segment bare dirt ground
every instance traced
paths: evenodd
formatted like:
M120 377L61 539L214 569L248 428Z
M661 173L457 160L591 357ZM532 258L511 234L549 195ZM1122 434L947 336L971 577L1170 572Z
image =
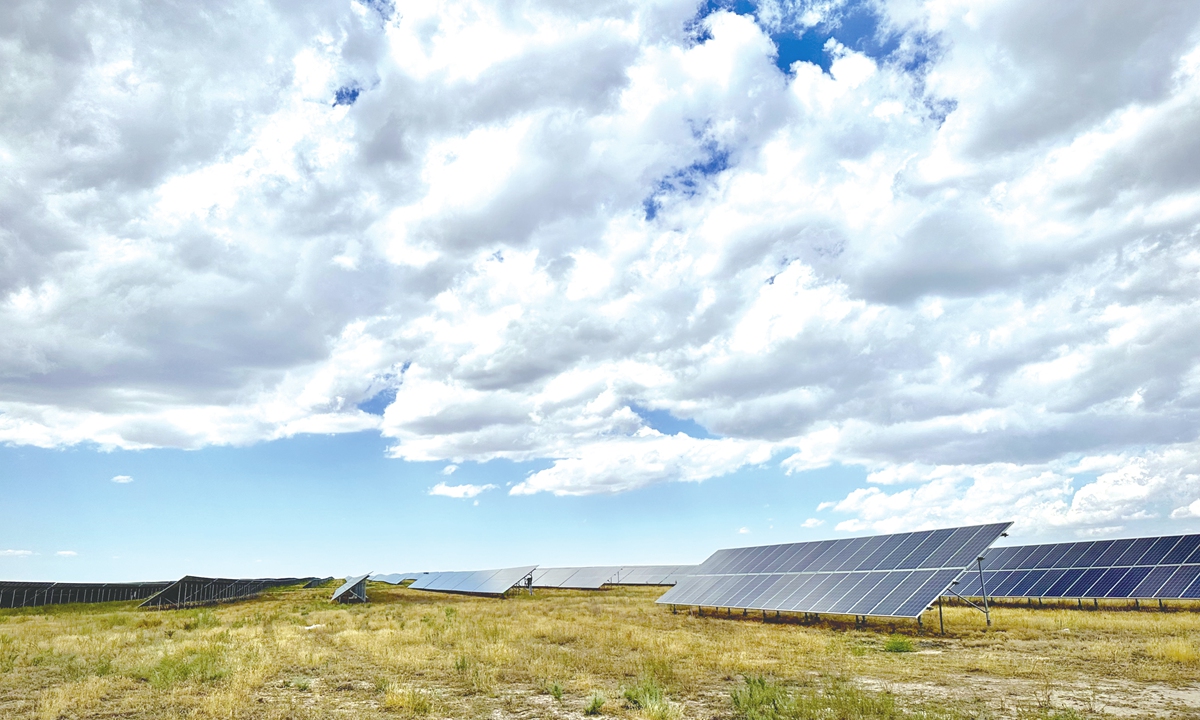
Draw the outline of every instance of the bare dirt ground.
M936 611L925 618L923 632L912 623L870 621L864 628L837 621L804 622L751 615L678 612L653 604L662 588L618 588L599 592L543 591L502 600L441 595L371 584L369 605L332 606L328 589L279 591L255 600L200 610L145 612L124 604L0 610L0 718L497 718L584 718L587 711L598 717L790 719L963 719L1200 718L1200 612L1184 609L998 607L991 628L970 607L945 607L946 636L938 635Z

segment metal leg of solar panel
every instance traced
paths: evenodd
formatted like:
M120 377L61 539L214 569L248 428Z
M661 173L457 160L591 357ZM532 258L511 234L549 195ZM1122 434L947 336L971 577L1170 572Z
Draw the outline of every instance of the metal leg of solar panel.
M989 602L982 569L983 555L977 558L977 564L983 601L983 611L985 615L986 625L990 628L990 611Z
M940 634L944 635L945 633L944 629L943 606L942 598L943 597L939 596L938 600L939 622Z

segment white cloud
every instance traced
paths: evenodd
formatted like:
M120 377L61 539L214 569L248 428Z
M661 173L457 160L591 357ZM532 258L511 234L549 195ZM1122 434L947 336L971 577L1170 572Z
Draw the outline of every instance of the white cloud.
M126 475L117 475L110 480L115 483L124 484L133 482L133 477Z
M58 551L57 550L56 555L64 557L74 557L78 555L78 553L74 551L66 550Z
M818 27L839 5L763 3L759 19L718 11L691 33L695 1L496 9L487 3L405 5L388 19L348 2L292 22L290 6L246 5L217 23L199 8L134 20L106 1L62 16L51 42L18 6L0 41L0 60L13 79L0 103L0 154L13 187L1 197L0 441L51 447L83 443L135 448L245 444L298 434L381 430L397 458L427 462L550 461L510 492L574 494L627 491L663 481L701 481L774 460L793 474L837 464L866 469L869 481L835 503L839 527L877 529L1015 516L1027 528L1084 530L1185 517L1200 495L1200 258L1193 236L1200 219L1200 51L1196 2L1086 7L1089 23L1063 25L1058 4L1003 0L982 7L898 0L878 6L900 38L898 54L881 59L832 43L830 74L807 62L780 73L769 33ZM635 408L668 412L708 429L710 438L657 434ZM360 88L355 104L333 106L337 90Z
M453 464L449 464L442 469L441 474L448 476L453 474L458 468L458 466Z
M33 555L33 552L28 550L20 550L7 549L3 550L0 550L0 557L21 557Z
M741 527L738 531L739 534L748 534L752 531L747 527Z
M430 495L450 497L453 498L473 498L486 491L496 489L497 486L493 484L477 485L470 484L454 485L448 485L444 483L439 483L429 490Z
M817 518L808 518L799 525L803 528L814 528L823 525L825 521Z

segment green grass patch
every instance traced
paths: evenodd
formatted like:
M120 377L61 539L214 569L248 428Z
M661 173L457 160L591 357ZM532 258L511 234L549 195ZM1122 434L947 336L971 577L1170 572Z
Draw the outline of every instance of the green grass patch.
M138 674L138 677L149 682L151 686L159 689L168 688L180 683L189 682L210 683L218 681L227 676L229 671L224 660L224 653L220 648L209 647L198 649L191 649L166 655L155 663Z
M899 635L892 635L884 644L883 651L894 653L905 653L914 652L915 648L911 640L906 637Z

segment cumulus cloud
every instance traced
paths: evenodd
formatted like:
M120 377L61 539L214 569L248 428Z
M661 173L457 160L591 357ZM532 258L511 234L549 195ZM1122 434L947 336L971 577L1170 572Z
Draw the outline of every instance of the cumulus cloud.
M126 475L117 475L110 480L115 483L121 484L125 484L133 482L133 477Z
M439 483L429 490L429 495L442 496L461 499L466 498L473 498L486 491L496 489L496 485L492 484L476 485L470 484L452 485L448 485L444 483Z
M56 553L57 556L66 557L74 557L78 555L78 553L74 551L68 550L64 550L58 551Z
M7 549L3 550L0 550L0 557L21 557L33 555L33 552L28 550L22 550Z
M0 162L5 166L0 228L0 441L51 447L87 442L117 449L251 443L298 434L379 430L396 458L439 463L548 460L510 493L618 493L665 481L700 481L771 461L796 474L837 463L865 468L869 481L831 506L844 531L1016 517L1024 528L1113 528L1138 519L1185 518L1200 497L1200 144L1200 5L1182 0L1139 7L1004 0L982 7L904 0L882 3L757 3L757 14L699 13L697 2L492 7L400 2L393 13L360 3L132 9L100 0L52 13L42 2L20 0L0 47L11 81L0 104ZM784 61L772 34L834 28L852 12L868 13L889 43L829 42L819 64ZM656 430L645 412L666 413L705 431L673 435Z
M818 527L824 524L824 520L817 518L808 518L800 524L800 527L805 528L813 528Z

